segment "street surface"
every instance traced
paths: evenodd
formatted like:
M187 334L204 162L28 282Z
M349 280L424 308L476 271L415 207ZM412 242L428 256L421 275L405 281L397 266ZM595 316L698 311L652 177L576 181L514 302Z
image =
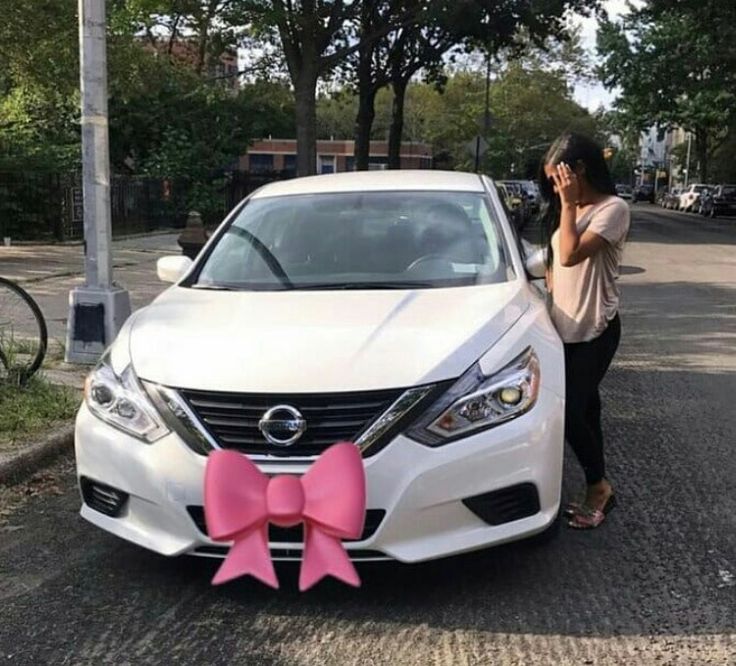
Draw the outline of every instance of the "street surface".
M623 268L623 342L603 389L609 472L618 492L619 505L600 529L590 532L563 531L552 545L532 548L521 544L420 565L379 564L359 567L364 586L357 591L328 580L304 595L297 592L295 567L281 569L281 591L273 591L248 578L216 589L209 584L217 563L193 558L165 559L109 536L80 520L71 457L61 461L37 481L0 493L0 664L281 664L285 665L454 664L736 664L736 314L736 221L705 219L637 204ZM119 269L116 279L134 289L133 303L143 303L158 291L152 253L149 260ZM70 283L68 278L29 284L47 308L61 314ZM578 492L583 476L568 457L565 484L566 500Z

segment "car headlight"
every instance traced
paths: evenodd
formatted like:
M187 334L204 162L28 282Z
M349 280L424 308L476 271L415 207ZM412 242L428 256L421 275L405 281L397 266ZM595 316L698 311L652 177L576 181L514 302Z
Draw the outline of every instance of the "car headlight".
M102 358L85 382L85 402L93 414L110 425L150 444L170 432L163 423L143 391L134 373L132 365L128 364L119 376L111 368L109 351Z
M478 363L471 368L405 433L409 437L428 446L439 446L454 440L498 425L520 416L530 410L537 401L540 382L539 360L533 349L529 347L506 366L491 376L484 375Z

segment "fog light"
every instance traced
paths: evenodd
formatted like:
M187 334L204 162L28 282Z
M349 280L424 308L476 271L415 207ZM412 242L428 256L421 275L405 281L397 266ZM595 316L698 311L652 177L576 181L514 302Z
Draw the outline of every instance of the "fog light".
M90 479L86 477L80 477L80 484L84 502L91 508L110 517L118 517L121 513L128 499L128 494L121 490Z

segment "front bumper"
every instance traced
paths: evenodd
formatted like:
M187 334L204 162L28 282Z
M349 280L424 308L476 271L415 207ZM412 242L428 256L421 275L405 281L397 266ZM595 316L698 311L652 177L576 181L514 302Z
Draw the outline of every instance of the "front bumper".
M356 560L367 551L375 557L414 562L442 557L521 539L541 532L555 520L559 507L562 475L564 399L543 387L534 409L519 418L482 433L435 449L424 446L402 436L365 461L368 509L382 509L386 513L374 533L365 540L345 544ZM129 495L118 517L110 517L83 502L81 515L92 523L120 537L164 555L191 554L217 556L225 553L198 528L189 511L203 505L203 480L206 458L193 452L173 433L149 446L99 421L83 404L76 420L75 446L78 476L115 488ZM491 526L463 503L464 499L524 484L537 490L539 511L522 518ZM304 473L307 465L270 463L259 465L265 473ZM272 542L275 559L288 559L301 549L301 544Z

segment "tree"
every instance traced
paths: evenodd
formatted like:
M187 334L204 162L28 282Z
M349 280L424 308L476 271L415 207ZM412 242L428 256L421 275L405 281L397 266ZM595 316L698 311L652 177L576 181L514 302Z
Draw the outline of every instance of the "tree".
M287 87L277 83L257 82L244 86L236 93L212 80L204 80L193 71L151 58L146 75L139 78L147 83L110 99L111 159L115 171L179 180L187 185L189 193L187 205L205 214L220 210L222 177L246 150L252 138L271 135L288 136L293 132L293 97Z
M3 168L54 167L75 163L79 159L78 100L78 64L77 26L74 8L70 3L30 2L26 0L7 0L3 6L3 19L0 23L0 59L3 65L0 75L0 162Z
M255 29L255 36L261 39L279 40L294 91L295 101L295 118L297 142L297 174L302 175L314 174L316 169L316 93L318 80L326 75L349 54L360 48L360 44L347 44L347 38L352 22L357 15L358 8L356 3L346 3L342 1L308 0L295 4L287 0L277 0L267 1L257 0L250 3Z
M361 9L375 0L348 2L341 0L304 0L296 4L288 0L255 0L249 3L257 36L264 38L278 36L295 93L297 141L297 171L299 175L313 174L316 168L316 92L318 80L327 76L336 67L344 63L349 56L375 41L413 22L421 21L422 3L413 2L391 15L391 20L383 21L368 32L357 29Z
M736 3L711 0L675 2L671 0L648 0L617 23L605 21L598 32L598 50L603 60L600 73L606 87L622 89L616 107L642 129L655 124L663 128L681 127L693 134L695 155L700 167L700 179L707 182L709 160L728 137L728 128L732 126L736 107Z
M119 25L125 29L132 29L135 35L143 34L145 42L159 53L166 54L173 60L184 57L177 46L186 43L191 45L191 50L187 50L185 57L197 74L206 73L212 63L228 50L235 49L245 34L248 21L247 8L241 0L118 0L119 7L117 14L120 18Z
M400 150L403 133L404 98L409 81L421 70L429 80L439 81L437 73L441 68L443 54L458 46L466 50L481 50L489 60L504 49L526 41L538 44L549 38L566 39L570 35L563 17L570 11L590 13L600 4L595 0L517 0L501 3L491 0L456 0L448 2L431 2L427 21L423 24L413 24L405 28L398 34L389 67L394 103L391 133L389 139L389 168L398 168L400 164Z

